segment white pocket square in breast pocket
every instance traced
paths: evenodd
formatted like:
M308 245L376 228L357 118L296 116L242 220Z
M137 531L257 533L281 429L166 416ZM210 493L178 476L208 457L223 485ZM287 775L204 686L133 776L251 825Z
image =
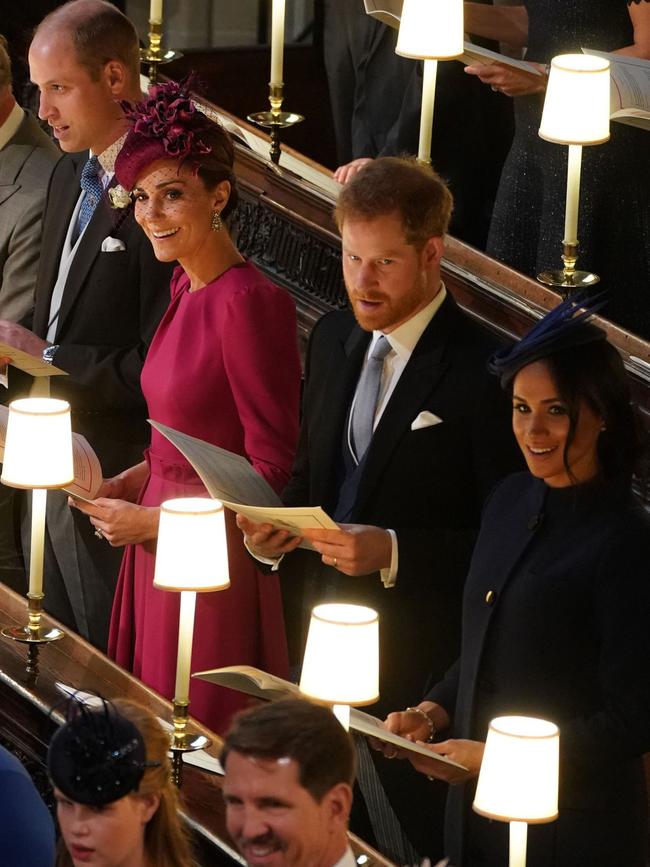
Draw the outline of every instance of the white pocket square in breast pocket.
M115 238L111 236L107 236L102 242L101 249L102 252L119 252L126 251L126 247L124 243L119 239Z
M442 423L443 420L435 414L428 411L421 411L411 424L411 430L413 431L433 426Z

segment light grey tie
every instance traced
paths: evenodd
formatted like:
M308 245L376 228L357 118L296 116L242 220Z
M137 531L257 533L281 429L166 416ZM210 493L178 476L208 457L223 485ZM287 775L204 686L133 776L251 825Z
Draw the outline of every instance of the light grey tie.
M360 462L369 445L372 438L375 414L380 390L384 359L392 348L386 337L382 335L375 344L360 378L353 409L351 423L352 439L357 460Z

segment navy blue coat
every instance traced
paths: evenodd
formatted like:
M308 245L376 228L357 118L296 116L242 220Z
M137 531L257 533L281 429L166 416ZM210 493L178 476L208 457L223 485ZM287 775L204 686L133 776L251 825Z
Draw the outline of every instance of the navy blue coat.
M560 727L560 817L557 822L529 828L528 867L562 867L578 864L644 867L647 830L641 754L650 749L650 579L650 526L625 482L600 480L577 487L553 489L526 473L511 476L498 487L487 505L465 589L461 659L425 698L439 703L451 713L455 737L484 740L490 719L505 714L522 714L550 719ZM482 819L470 810L474 786L451 788L448 809L448 850L454 865L502 865L507 861L507 825Z

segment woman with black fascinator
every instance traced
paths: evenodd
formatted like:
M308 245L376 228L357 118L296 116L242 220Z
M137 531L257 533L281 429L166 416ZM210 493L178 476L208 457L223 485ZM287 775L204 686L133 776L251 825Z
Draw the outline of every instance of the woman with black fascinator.
M171 780L171 770L168 757L169 737L153 714L140 705L124 700L103 703L101 707L89 707L73 699L69 703L68 720L53 736L48 752L48 769L55 793L58 820L62 836L57 867L88 865L95 867L193 867L189 843L179 818L177 791Z
M650 748L650 585L650 525L630 486L641 443L622 359L601 330L587 321L592 311L568 300L549 314L519 343L491 359L491 369L512 394L513 430L530 470L505 479L487 502L464 593L462 649L459 660L416 708L388 715L387 727L416 740L437 739L428 748L467 767L467 774L419 756L411 760L421 772L460 785L449 789L446 851L455 867L496 867L508 862L508 825L479 816L470 809L490 720L507 714L539 717L556 723L560 731L559 819L551 824L529 826L527 867L613 867L646 867L648 829L642 757Z

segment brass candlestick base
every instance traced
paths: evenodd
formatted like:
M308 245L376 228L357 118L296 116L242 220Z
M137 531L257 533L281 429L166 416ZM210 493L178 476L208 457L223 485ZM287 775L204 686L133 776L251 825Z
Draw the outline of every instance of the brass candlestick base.
M183 56L182 53L172 50L162 51L162 26L161 22L157 22L149 21L149 44L147 48L143 48L140 52L141 62L149 64L148 75L151 84L155 84L158 79L158 68L161 64L165 64Z
M281 151L280 130L290 127L304 120L304 116L291 112L285 112L281 110L283 99L283 84L275 84L269 83L269 102L272 110L259 112L248 115L247 119L253 124L270 130L271 142L270 156L275 165L279 163Z
M183 753L207 748L211 744L211 740L207 737L189 729L187 724L189 703L174 700L173 707L173 715L172 719L174 728L171 737L170 748L172 752L172 781L179 788L182 782Z
M567 291L586 288L599 282L600 277L593 273L574 269L578 256L578 244L571 244L563 243L563 252L562 259L565 268L547 270L540 273L537 279L546 285Z
M1 630L1 634L5 637L28 645L27 672L33 680L38 674L38 663L40 646L63 637L65 633L56 627L41 625L42 607L43 594L33 595L28 593L28 624L24 626L6 627Z

